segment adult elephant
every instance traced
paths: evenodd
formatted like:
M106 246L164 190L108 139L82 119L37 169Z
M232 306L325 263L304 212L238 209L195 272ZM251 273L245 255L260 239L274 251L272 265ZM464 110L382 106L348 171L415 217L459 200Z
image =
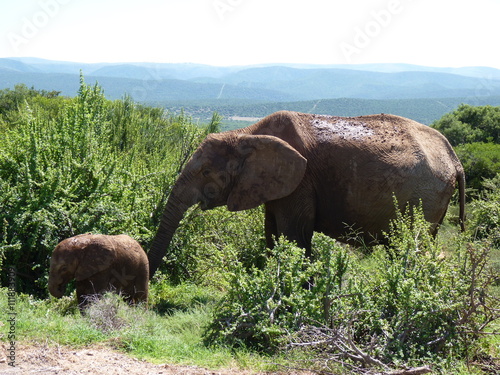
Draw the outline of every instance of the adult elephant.
M126 235L104 235L82 234L61 241L53 251L50 263L50 271L48 285L49 290L52 295L59 298L63 296L65 287L71 280L75 279L77 297L80 308L83 309L88 303L88 296L102 293L106 291L113 291L121 294L131 303L147 302L148 294L149 270L148 259L146 254L138 242Z
M433 232L443 220L457 181L460 189L460 221L463 230L464 214L464 174L462 166L449 143L440 133L429 127L405 118L384 114L347 118L282 111L273 114L246 128L210 135L204 140L183 169L172 189L157 232L148 255L151 276L155 273L186 210L198 202L203 210L225 205L231 211L245 210L265 204L265 229L267 245L272 248L275 236L283 235L294 241L310 255L313 231L318 231L342 241L349 230L360 230L363 240L367 243L381 239L383 231L387 231L390 220L395 218L394 194L402 210L407 204L418 205L421 199L426 220L433 223Z

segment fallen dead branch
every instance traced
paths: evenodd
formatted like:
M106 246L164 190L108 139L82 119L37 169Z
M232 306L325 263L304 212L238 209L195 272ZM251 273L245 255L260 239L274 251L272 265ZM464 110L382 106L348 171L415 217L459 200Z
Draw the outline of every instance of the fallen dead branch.
M425 366L401 369L394 369L371 354L375 345L374 341L365 348L361 348L354 341L350 334L347 330L327 328L329 327L306 326L295 335L293 340L287 345L287 349L291 350L299 348L310 349L314 350L315 356L313 369L307 370L321 374L335 374L338 372L332 372L332 367L348 369L352 373L356 373L368 375L417 375L426 374L432 372L430 366Z

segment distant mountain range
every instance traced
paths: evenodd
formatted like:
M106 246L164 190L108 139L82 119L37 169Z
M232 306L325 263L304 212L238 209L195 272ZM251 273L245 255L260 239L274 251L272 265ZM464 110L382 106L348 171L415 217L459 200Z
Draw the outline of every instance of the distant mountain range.
M486 67L437 68L403 64L327 65L268 64L270 65L218 67L198 64L110 63L92 64L52 61L34 58L2 58L0 62L0 89L11 88L20 82L38 89L61 91L63 95L74 96L78 89L80 72L83 72L86 82L92 84L97 81L103 88L107 99L118 99L127 94L139 102L166 106L170 103L185 103L188 108L192 103L209 102L214 106L231 105L236 101L240 104L287 103L286 108L291 103L322 100L324 104L334 99L355 99L376 101L413 100L425 109L422 99L440 100L454 98L463 102L500 105L500 70ZM297 105L295 107L306 107L310 104ZM360 101L355 107L363 107Z

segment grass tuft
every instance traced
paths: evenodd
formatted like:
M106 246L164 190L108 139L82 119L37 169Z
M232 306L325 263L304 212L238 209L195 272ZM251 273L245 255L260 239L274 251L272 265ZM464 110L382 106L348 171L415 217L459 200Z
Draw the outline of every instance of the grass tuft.
M96 295L87 296L87 301L90 305L85 310L85 316L92 327L93 327L105 334L111 333L120 330L126 326L126 320L121 316L122 310L124 310L126 305L120 296L113 293L107 293L102 296Z

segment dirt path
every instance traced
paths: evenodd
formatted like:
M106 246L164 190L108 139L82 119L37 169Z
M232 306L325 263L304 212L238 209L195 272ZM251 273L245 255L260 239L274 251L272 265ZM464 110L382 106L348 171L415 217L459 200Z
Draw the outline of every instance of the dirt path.
M138 360L118 352L105 348L94 347L87 349L81 349L77 350L69 348L36 344L32 346L20 345L16 348L15 367L9 366L8 347L6 343L1 343L0 348L0 374L30 374L57 375L61 374L70 375L88 374L111 375L119 375L123 374L142 375L214 375L218 374L223 375L235 374L242 375L251 375L251 371L231 370L213 371L197 367L166 365L168 364L157 365Z

